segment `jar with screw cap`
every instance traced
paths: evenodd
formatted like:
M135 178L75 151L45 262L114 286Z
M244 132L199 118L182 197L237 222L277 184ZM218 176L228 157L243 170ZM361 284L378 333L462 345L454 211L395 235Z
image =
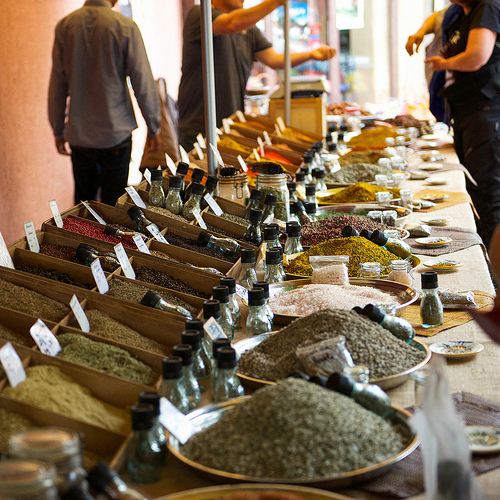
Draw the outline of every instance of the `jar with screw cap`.
M181 315L189 319L192 319L192 315L188 310L183 307L179 305L175 305L168 302L159 295L152 290L148 290L144 296L141 300L140 304L177 315Z
M306 202L314 203L317 210L316 191L316 185L311 183L312 184L306 184L305 192L306 198Z
M410 257L412 253L411 247L404 241L399 239L388 237L384 232L379 230L375 230L372 234L371 239L372 242L384 247L389 251L394 254L403 259L406 259Z
M155 391L142 391L139 395L139 403L148 403L152 405L154 409L154 419L152 431L155 435L156 439L160 446L162 453L162 462L165 463L167 456L167 446L165 432L164 428L160 422L160 395Z
M163 188L163 176L161 170L156 169L151 171L151 186L149 192L148 201L150 205L157 207L163 207L165 202L165 194Z
M443 323L443 306L438 291L438 277L436 271L429 271L421 273L421 282L422 294L420 308L420 314L423 328L430 328L442 325Z
M269 304L269 299L270 295L269 290L269 285L270 284L265 281L257 281L259 282L255 283L254 288L261 288L264 290L265 306L266 315L268 316L271 326L272 328L274 319L274 314Z
M234 338L234 324L232 316L229 305L229 287L222 285L220 285L212 288L212 295L214 299L219 301L220 305L220 310L221 316L219 324L223 329L227 337L231 340Z
M287 181L287 188L289 192L289 200L290 204L296 201L297 201L296 184L297 183L293 181L289 181L288 183Z
M283 263L284 257L284 250L282 246L277 246L279 247L274 247L270 249L273 250L278 250L280 253L280 261L278 265L279 274L281 275L281 281L286 281L287 278L286 273L284 269Z
M217 403L229 400L230 399L239 397L244 395L244 390L236 374L237 368L237 359L235 350L231 347L222 347L218 349L217 360L217 372L212 393L213 393L213 401Z
M310 221L313 221L317 220L317 207L316 203L306 202L305 201L304 206L305 210L308 217L309 217ZM310 222L309 221L305 219L304 218L302 223L301 221L301 224L306 224L304 223Z
M228 287L229 293L229 307L233 320L234 327L235 331L241 329L241 316L239 304L237 299L236 288L236 282L235 278L229 277L225 277L220 279L220 284Z
M396 337L408 344L411 343L415 335L415 331L410 322L400 317L387 314L382 310L373 304L368 304L363 309L361 314L366 316L373 321L392 333Z
M360 264L360 273L359 271L360 278L380 278L382 267L380 263L376 262L364 262Z
M190 221L194 220L195 217L194 212L196 211L200 212L201 210L200 202L204 191L204 186L199 183L194 183L191 189L190 195L183 207L182 212L183 217Z
M327 189L327 187L325 181L325 170L322 168L315 168L312 173L314 180L315 178L315 183L316 191L322 191Z
M301 226L296 223L292 223L288 222L286 227L286 231L287 237L285 245L284 250L285 255L290 255L304 251L301 242Z
M253 189L250 195L250 197L245 210L245 219L249 219L250 214L250 210L255 209L259 209L261 200L262 200L263 195L262 191L257 189Z
M297 218L298 222L302 225L312 221L312 220L306 211L305 206L301 201L297 201L294 205L293 210ZM316 204L314 203L315 211L316 209Z
M212 392L215 385L215 380L217 376L217 360L218 350L223 347L231 347L231 342L227 339L220 338L212 341L212 348L213 366L211 376L211 386Z
M266 311L265 291L259 287L249 290L248 295L248 313L246 325L246 333L249 335L257 335L270 332L272 329L272 325Z
M274 213L277 201L277 196L273 194L267 193L264 199L264 205L262 217L262 224L268 224L272 222L275 217Z
M200 231L197 239L197 243L201 246L205 246L213 250L220 255L230 258L235 258L238 256L240 249L240 244L236 241L230 238L217 237L204 231Z
M120 268L120 263L117 258L116 255L110 252L99 252L93 247L84 243L80 243L77 248L75 255L76 260L83 264L83 265L90 266L94 260L98 258L104 271L111 272L115 271L119 266Z
M197 184L201 184L203 178L205 173L202 169L198 168L194 168L191 175L190 182L189 184L185 190L184 197L184 201L187 202L190 198L195 185ZM204 193L199 193L202 194Z
M183 194L186 188L185 183L185 178L189 170L189 164L185 162L180 161L177 165L176 172L176 176L178 176L181 180L181 190Z
M250 289L253 285L258 280L255 268L256 260L255 254L254 250L250 249L241 249L241 269L240 274L238 278L238 283L247 289Z
M208 194L213 197L217 187L218 183L218 179L216 176L212 175L208 175L205 184L205 188L200 204L202 210L204 209L208 206L208 202L205 200L205 196Z
M169 185L166 197L165 198L164 208L168 210L172 213L178 215L182 213L183 206L183 202L181 196L181 191L183 182L181 178L177 176L171 176L169 179Z
M151 236L151 234L147 227L153 226L159 231L158 226L148 219L140 208L134 205L127 210L127 213L129 216L135 223L138 227L139 231L147 236Z
M244 239L254 246L259 246L262 242L261 222L262 220L262 211L257 209L250 209L249 222L244 235Z
M282 261L282 258L279 250L270 249L266 251L266 268L265 281L270 284L277 283L284 281L279 267Z
M189 404L189 409L190 411L196 408L200 402L201 394L199 384L193 372L193 363L192 346L188 344L178 344L173 347L173 355L182 358L182 368L184 383Z
M183 377L182 360L179 356L173 356L162 359L162 380L158 391L161 397L165 397L180 410L184 414L188 413L189 409L189 403L186 388L185 381Z
M201 347L201 335L199 330L184 330L181 335L181 340L182 344L189 344L192 348L192 359L193 361L192 366L193 374L199 383L200 392L204 392L206 388L206 384L211 372L211 362L209 357L203 355L203 351Z

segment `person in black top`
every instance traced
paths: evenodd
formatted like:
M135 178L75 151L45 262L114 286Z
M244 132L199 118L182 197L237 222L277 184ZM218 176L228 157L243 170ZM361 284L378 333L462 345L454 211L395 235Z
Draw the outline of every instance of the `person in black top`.
M455 150L461 163L466 167L477 182L477 187L467 180L467 188L480 218L477 223L478 232L487 247L495 227L500 221L500 23L500 0L456 0L452 2L463 8L458 18L444 31L447 41L442 50L442 56L434 56L426 60L434 71L446 71L446 84L440 95L446 99L449 106L453 125Z

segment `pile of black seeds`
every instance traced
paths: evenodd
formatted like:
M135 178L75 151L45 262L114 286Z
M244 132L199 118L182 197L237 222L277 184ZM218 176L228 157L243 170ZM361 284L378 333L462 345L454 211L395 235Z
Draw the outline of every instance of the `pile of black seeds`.
M113 278L109 280L109 290L106 294L111 296L139 304L145 295L151 289L133 281L130 281L117 278ZM165 290L155 290L153 291L159 295L168 302L174 305L183 307L189 311L194 315L197 313L197 309L190 304Z
M184 248L195 252L213 257L233 263L236 262L237 258L230 258L226 256L221 255L216 252L208 247L197 244L196 240L185 238L169 232L164 236L170 244Z
M80 287L86 289L90 290L95 287L93 284L87 283L83 283L79 281L74 280L71 276L66 273L58 271L54 269L47 269L40 266L31 266L22 264L20 265L16 265L16 269L18 270L45 278Z
M288 379L277 384L260 389L250 398L235 406L216 422L193 436L180 450L187 458L208 467L227 472L246 475L259 478L289 479L329 477L375 465L400 453L406 446L406 438L383 418L364 408L348 397L299 379Z
M4 280L0 280L0 306L16 310L43 319L55 322L59 322L63 318L70 312L70 308L64 304L32 290L19 286Z
M239 362L239 373L263 380L277 381L287 377L290 373L305 370L295 353L297 348L311 345L342 334L346 339L346 345L356 365L364 365L369 368L371 381L400 373L415 366L425 358L425 353L407 344L373 321L352 311L327 309L296 320L276 333L271 335L254 348L243 353Z

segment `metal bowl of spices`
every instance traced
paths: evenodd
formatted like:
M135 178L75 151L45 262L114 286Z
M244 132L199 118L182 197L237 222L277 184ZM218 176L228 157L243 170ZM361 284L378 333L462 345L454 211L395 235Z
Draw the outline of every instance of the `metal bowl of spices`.
M387 419L404 440L405 446L403 450L390 458L371 466L329 476L310 478L302 478L298 477L291 479L286 478L256 477L233 473L209 467L188 458L183 454L180 442L171 434L168 440L168 448L174 456L189 467L195 470L208 479L216 482L233 483L262 483L273 484L277 483L310 486L325 488L332 488L347 487L367 481L386 473L397 463L412 453L418 447L418 439L409 426L408 419L412 414L403 409L393 406L395 411L393 416ZM191 412L186 416L196 428L200 431L216 423L224 414L229 412L239 404L252 397L244 395L244 397L205 407ZM229 441L226 446L231 446ZM227 452L222 448L223 453Z
M377 385L386 391L403 384L410 378L410 375L418 370L428 363L431 357L431 353L427 345L415 339L409 345L425 353L425 357L421 362L406 370L400 373L394 374L386 377L370 380L370 383ZM266 338L271 334L263 334L239 341L233 345L239 357L246 351L252 349L261 343ZM264 380L249 376L238 372L237 375L243 385L250 389L255 390L266 385L276 384L274 381Z

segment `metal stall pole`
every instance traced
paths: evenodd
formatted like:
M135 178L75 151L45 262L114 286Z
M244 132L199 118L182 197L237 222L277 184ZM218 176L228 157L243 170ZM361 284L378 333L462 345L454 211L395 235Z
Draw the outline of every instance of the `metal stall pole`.
M284 40L285 44L284 61L284 98L285 124L289 127L291 123L291 81L290 83L291 65L290 40L290 29L291 25L290 16L290 6L288 1L284 6Z
M201 0L201 31L203 70L203 80L205 112L205 124L207 148L207 166L209 175L216 175L217 161L214 153L208 144L212 144L216 149L217 145L216 122L215 91L214 62L213 55L212 16L212 8L210 0Z

